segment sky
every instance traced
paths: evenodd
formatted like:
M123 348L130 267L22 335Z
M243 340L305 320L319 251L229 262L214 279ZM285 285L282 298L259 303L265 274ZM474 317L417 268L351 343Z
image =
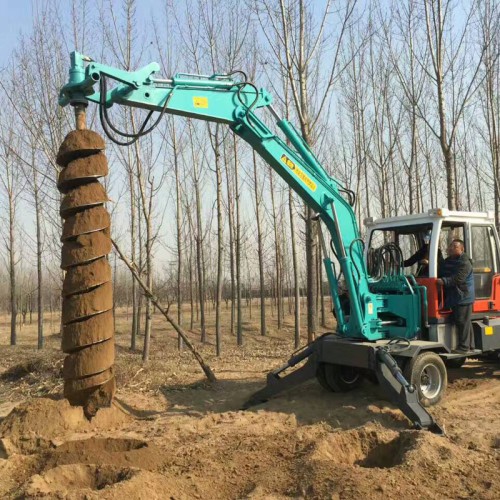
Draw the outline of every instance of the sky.
M32 22L32 4L35 2L43 2L43 0L0 0L0 68L5 67L16 44L21 33L29 33ZM163 0L140 0L137 4L137 12L139 17L149 17L153 8L161 4ZM61 5L67 4L66 11L70 6L70 0L62 0Z
M13 49L14 49L20 33L29 30L31 25L31 0L19 0L15 1L9 0L0 0L0 10L1 14L0 25L0 67L4 67L8 60Z

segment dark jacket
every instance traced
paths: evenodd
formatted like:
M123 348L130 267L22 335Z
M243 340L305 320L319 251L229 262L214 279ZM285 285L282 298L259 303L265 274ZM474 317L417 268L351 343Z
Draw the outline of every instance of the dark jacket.
M429 260L429 244L424 243L420 249L408 259L404 261L404 267L408 267L412 265L425 259ZM423 264L419 266L417 271L419 277L427 277L429 274L429 268L428 264ZM439 273L441 266L444 261L444 259L440 249L438 249L438 273Z
M407 267L411 266L416 263L419 262L424 259L428 259L429 251L429 246L428 244L424 244L421 248L408 259L404 261L404 266Z
M459 258L449 257L444 260L440 268L439 274L443 281L445 289L445 308L450 308L456 305L464 305L473 303L475 299L473 269L471 260L464 251Z

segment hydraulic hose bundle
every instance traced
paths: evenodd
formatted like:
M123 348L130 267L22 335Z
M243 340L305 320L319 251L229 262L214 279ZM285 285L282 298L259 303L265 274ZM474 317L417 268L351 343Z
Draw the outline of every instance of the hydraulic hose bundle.
M404 259L403 258L402 252L398 245L391 242L374 249L370 249L368 256L368 260L367 265L369 274L376 282L387 276L391 276L398 275L402 273Z
M58 178L58 189L64 195L60 207L60 214L63 220L61 268L65 271L62 294L62 350L67 354L63 365L64 395L72 405L82 405L87 418L94 416L99 407L110 405L114 394L115 382L113 370L114 351L113 295L110 266L106 255L111 251L110 226L110 216L104 205L108 200L105 188L98 180L108 174L107 158L103 152L105 147L103 139L97 134L89 130L76 130L67 135L58 152L57 163L63 168Z

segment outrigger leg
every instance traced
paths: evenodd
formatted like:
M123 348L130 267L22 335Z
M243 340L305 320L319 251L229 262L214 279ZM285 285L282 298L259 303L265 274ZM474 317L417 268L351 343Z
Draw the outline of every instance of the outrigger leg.
M275 370L268 373L266 386L253 394L247 402L241 408L245 410L251 407L265 402L270 398L284 391L297 386L308 380L316 377L318 364L316 359L315 342L307 346L297 354L291 357L286 364ZM307 360L304 365L285 375L280 375L286 370L297 365L306 358Z
M350 366L365 371L374 371L379 382L390 399L404 414L413 424L415 429L425 429L437 434L443 434L443 431L419 401L417 389L405 379L400 368L387 347L369 343L349 343L330 335L320 338L307 346L290 358L286 364L268 374L266 386L253 394L243 407L244 410L264 402L282 392L293 388L312 378L316 377L320 364L326 363ZM286 370L294 367L302 361L306 361L303 365L288 373L284 374ZM332 350L332 342L336 344Z
M404 377L401 369L396 361L384 347L379 347L376 352L378 360L376 373L378 381L390 399L403 413L413 424L415 428L428 430L436 434L443 435L445 431L435 422L433 418L421 404L418 397L418 392L414 385L410 384Z

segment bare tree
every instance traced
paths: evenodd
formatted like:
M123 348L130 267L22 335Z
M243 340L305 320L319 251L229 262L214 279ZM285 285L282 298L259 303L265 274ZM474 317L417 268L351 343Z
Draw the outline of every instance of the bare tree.
M477 0L471 1L460 29L453 21L454 2L450 0L423 0L423 20L431 65L425 71L434 89L434 94L437 113L437 126L433 121L434 114L430 106L419 105L419 114L439 141L443 158L446 176L448 208L456 209L460 206L456 186L456 165L454 155L455 138L464 110L479 87L479 72L483 62L486 46L484 46L475 60L471 59L471 50L470 28L478 4ZM425 67L425 60L420 59L418 63Z
M290 86L291 100L300 125L300 129L305 142L313 146L316 140L315 129L323 113L327 109L331 91L341 72L339 55L345 33L352 20L356 1L347 0L335 10L335 18L339 20L339 26L328 33L332 1L327 1L320 13L313 13L313 3L305 0L280 0L279 5L263 0L254 0L254 7L264 34L270 48L270 56L277 61L279 74L287 80ZM309 207L306 212L307 319L309 342L315 338L317 327L317 228L312 220L313 214ZM317 85L319 75L327 75L321 86ZM331 61L325 68L325 60Z
M260 332L263 337L267 334L266 319L266 305L265 301L266 297L264 267L264 250L263 233L261 216L262 194L262 186L259 187L259 181L257 169L257 160L256 153L254 150L252 154L253 162L253 173L255 205L255 209L257 230L257 247L258 257L260 301Z
M236 225L235 229L236 235L235 240L236 262L236 298L237 306L236 310L237 314L237 343L239 346L243 345L242 316L242 288L241 265L241 250L242 242L241 233L240 192L239 169L238 144L235 136L233 136L234 158L234 180L235 196L236 218Z
M481 93L482 107L486 122L487 134L487 141L491 164L494 188L494 198L495 220L496 226L500 228L500 103L499 99L500 87L500 65L499 61L500 45L500 7L498 3L491 0L486 0L479 5L480 34L480 43L484 48L484 85Z
M4 242L8 256L7 258L9 274L10 312L11 319L10 334L10 341L11 345L16 345L17 341L17 318L18 308L16 292L17 282L16 271L16 267L20 259L20 255L17 251L16 244L16 216L19 199L22 191L21 176L21 170L12 151L16 147L13 147L16 140L13 125L12 115L10 116L5 113L0 118L0 138L1 142L0 147L0 160L2 163L0 171L0 184L4 191L6 202L5 208L7 216L5 221L8 228L7 235L4 235Z

